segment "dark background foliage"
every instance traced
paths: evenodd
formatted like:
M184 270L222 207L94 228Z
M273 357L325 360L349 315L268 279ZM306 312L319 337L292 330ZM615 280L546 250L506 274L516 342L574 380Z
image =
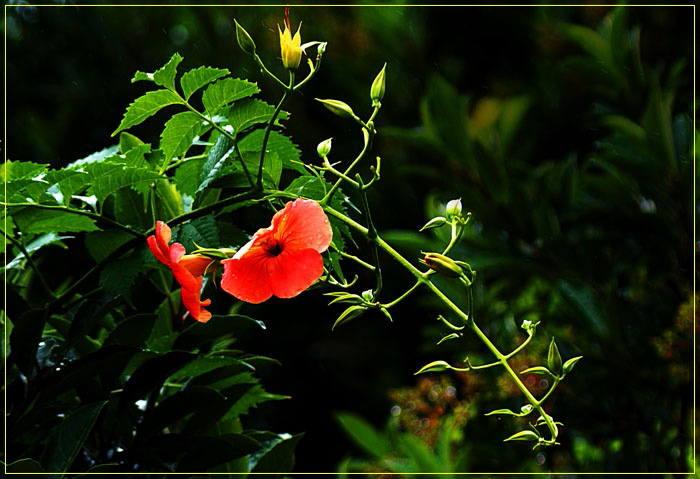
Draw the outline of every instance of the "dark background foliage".
M371 192L376 224L411 259L435 243L436 236L412 234L448 200L459 196L474 216L474 229L455 251L478 269L477 319L505 350L525 318L543 322L529 365L543 360L550 337L555 334L564 357L585 356L552 402L555 417L565 423L561 447L538 455L519 445L501 445L513 426L481 415L488 409L519 406L516 397L499 390L499 374L484 374L480 389L459 389L473 408L464 430L468 470L685 471L692 437L692 311L681 307L692 301L694 196L692 141L693 20L691 7L629 7L609 65L563 28L565 23L604 31L613 7L452 7L292 7L292 24L303 20L302 41L329 41L322 70L309 86L284 107L292 114L287 130L308 161L315 161L315 144L332 135L334 162L352 159L358 140L343 120L329 116L313 97L341 99L366 116L370 110L367 89L384 62L388 62L386 94L378 122L377 154L383 158L383 181ZM204 65L230 69L234 76L259 82L264 100L275 104L278 93L236 44L233 17L251 33L265 61L279 73L277 24L282 24L282 7L139 7L28 6L6 10L7 158L61 166L116 143L110 136L130 101L147 90L147 85L128 83L136 70L153 71L178 51L188 68ZM245 307L240 311L263 319L269 328L239 339L246 350L280 359L282 365L260 370L267 389L293 398L262 404L249 416L248 427L307 434L297 447L297 471L333 471L344 457L364 455L335 420L338 411L352 411L382 429L394 404L387 391L416 386L412 373L431 360L447 357L460 361L473 344L430 346L440 338L433 301L420 293L396 309L391 325L380 314L368 314L330 333L336 313L316 290L289 301L272 301L261 308ZM411 280L385 257L386 300L400 294ZM43 259L43 266L57 282L64 264L61 254ZM158 137L157 121L138 126L133 132L142 138ZM134 304L155 304L152 290L135 293ZM639 38L639 61L634 54L635 31ZM214 305L231 300L217 292Z

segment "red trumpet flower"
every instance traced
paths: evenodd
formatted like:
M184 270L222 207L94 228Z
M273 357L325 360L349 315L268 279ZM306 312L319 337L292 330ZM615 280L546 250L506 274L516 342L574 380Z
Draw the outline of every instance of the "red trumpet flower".
M155 234L147 238L148 246L156 258L171 269L176 279L182 288L181 293L182 301L190 315L199 322L207 322L211 317L211 313L203 308L211 304L211 299L201 300L202 276L214 260L205 256L197 255L186 255L183 245L176 242L169 245L171 237L171 230L163 221L156 221Z
M238 251L232 259L223 260L224 270L221 288L241 300L251 303L261 303L274 295L280 298L291 298L305 290L319 278L323 271L323 261L320 254L328 248L332 238L332 231L329 221L319 204L312 200L298 199L286 204L284 208L275 214L270 227L258 230L249 242Z

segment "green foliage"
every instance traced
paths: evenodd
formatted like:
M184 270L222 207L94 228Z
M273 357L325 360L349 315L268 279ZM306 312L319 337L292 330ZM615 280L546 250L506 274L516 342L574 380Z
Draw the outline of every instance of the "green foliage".
M232 226L223 208L250 205L250 192L238 202L230 200L242 187L252 191L260 159L264 158L264 187L279 188L286 170L292 182L313 177L300 163L300 151L289 138L276 130L288 116L257 98L257 84L226 77L230 70L207 67L194 68L180 77L181 96L177 89L177 67L184 59L176 52L164 66L153 73L136 72L133 81L146 81L163 88L149 91L130 104L118 128L119 144L57 169L31 162L9 161L2 166L8 242L7 286L10 293L8 395L14 406L8 417L8 435L11 439L13 471L62 473L76 471L119 470L154 472L230 471L285 472L292 470L294 449L303 436L244 430L241 424L260 404L289 397L267 392L256 373L276 361L229 348L251 326L265 329L261 321L227 312L232 300L217 302L222 312L203 325L184 318L178 290L146 248L145 239L153 230L154 219L171 223L174 238L190 250L199 247L219 247L221 239L236 241L235 248L247 241L243 228L251 233L261 226L257 220L248 226ZM157 149L127 131L168 106L180 107L164 120ZM51 262L54 246L65 248L64 266ZM82 254L90 258L86 266L65 269L65 265ZM198 111L187 102L201 89L204 112ZM24 385L32 385L22 401ZM268 134L266 154L260 152ZM212 287L202 294L216 294Z

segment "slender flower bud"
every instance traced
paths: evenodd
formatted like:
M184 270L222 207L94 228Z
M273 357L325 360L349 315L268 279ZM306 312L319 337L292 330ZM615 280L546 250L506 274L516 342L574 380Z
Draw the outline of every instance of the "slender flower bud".
M422 262L437 272L450 277L459 277L463 275L463 271L462 267L449 257L438 253L431 252L427 253L426 252Z
M452 200L448 202L445 209L446 217L450 220L455 217L460 217L462 212L462 206L461 199L455 199L457 200Z
M241 49L246 53L251 54L255 54L256 46L253 40L246 30L234 19L236 27L236 35L238 44Z
M382 100L385 93L385 80L386 62L382 69L374 80L371 89L370 94L372 102L372 106L376 107L380 106L380 101Z
M320 157L322 158L326 157L330 153L332 145L332 138L330 138L325 140L318 144L317 148L317 152Z
M345 103L341 101L329 99L320 99L316 98L316 100L320 102L329 110L338 116L355 119L358 117L354 113L351 107Z

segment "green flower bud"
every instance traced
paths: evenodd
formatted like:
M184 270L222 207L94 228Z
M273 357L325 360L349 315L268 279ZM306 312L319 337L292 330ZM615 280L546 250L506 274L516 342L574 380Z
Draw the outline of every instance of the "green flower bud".
M437 272L450 277L459 277L463 275L463 269L452 259L444 255L437 253L430 252L425 254L422 262Z
M236 27L236 35L239 46L244 52L250 54L255 54L256 46L253 40L248 33L242 26L238 24L234 18L234 20Z
M325 140L318 144L317 148L317 152L320 157L322 158L326 157L330 153L332 145L332 138L328 138L330 139Z
M460 217L462 212L462 206L461 199L455 199L457 200L452 200L448 202L445 209L446 217L450 220L456 217Z
M560 376L562 372L562 359L555 341L553 337L549 348L548 357L548 367L550 371L557 376Z
M380 101L382 100L385 93L385 80L386 62L382 69L374 80L371 89L370 94L372 102L372 106L376 107L380 106Z
M320 99L316 98L316 100L320 102L329 110L335 114L342 117L348 118L357 119L357 117L354 113L351 107L345 103L341 101L329 99Z

